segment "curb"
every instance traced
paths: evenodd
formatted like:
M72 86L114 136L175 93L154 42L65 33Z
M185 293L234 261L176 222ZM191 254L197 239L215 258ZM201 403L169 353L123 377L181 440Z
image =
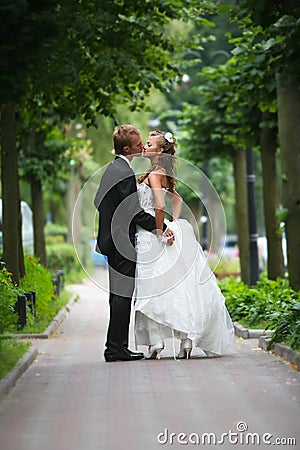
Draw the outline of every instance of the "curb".
M234 324L234 328L236 336L246 339L257 338L258 340L258 347L259 347L266 351L273 351L277 355L283 357L287 361L297 366L297 370L300 371L300 352L295 351L285 344L277 343L273 344L270 348L271 337L273 333L273 330L252 329L248 329L236 322Z
M280 343L276 343L270 347L270 344L271 338L266 336L260 336L258 346L264 350L267 351L274 351L275 354L282 357L289 362L297 366L297 370L300 371L300 352L296 351L292 349L288 346L284 344Z
M27 369L32 363L36 357L38 352L38 348L30 348L20 360L16 364L13 368L0 382L0 401L6 396L15 385L18 380Z
M69 313L71 308L78 299L79 298L78 294L73 294L73 295L67 305L61 309L53 319L46 329L45 329L43 333L29 334L13 334L9 335L10 337L24 339L49 339L66 317L68 313Z
M236 322L234 324L234 328L236 336L241 337L244 339L249 339L258 338L258 339L262 336L270 337L273 333L273 331L272 330L254 329L248 329Z

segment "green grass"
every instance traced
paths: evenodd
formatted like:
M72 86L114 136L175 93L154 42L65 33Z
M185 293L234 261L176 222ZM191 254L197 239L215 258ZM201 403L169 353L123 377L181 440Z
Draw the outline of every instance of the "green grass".
M0 379L4 378L9 371L15 366L18 361L26 352L29 348L31 344L29 343L14 339L0 339Z
M268 325L268 321L263 319L259 320L256 321L256 322L249 324L250 323L246 320L245 320L242 319L238 321L240 325L250 329L260 329L264 330L266 329Z
M87 278L87 274L80 265L78 267L71 269L69 273L66 274L66 278L65 283L68 284L78 284L82 283L83 279L86 278ZM90 273L93 271L93 267L87 267L88 273Z
M22 329L17 332L23 334L32 334L43 333L48 326L59 311L68 303L70 299L73 294L67 290L63 290L60 295L51 305L51 315L47 319L37 317L33 322L32 320Z
M239 273L240 273L240 265L239 258L235 257L229 258L231 257L224 257L220 258L219 255L210 254L208 258L208 261L211 268L217 277L217 275L226 275L234 273L234 274Z

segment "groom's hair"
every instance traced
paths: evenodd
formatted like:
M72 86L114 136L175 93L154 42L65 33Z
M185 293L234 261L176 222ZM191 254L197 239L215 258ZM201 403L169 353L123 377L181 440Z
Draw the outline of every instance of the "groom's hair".
M131 125L121 125L116 127L113 134L114 150L115 154L123 154L123 150L126 146L130 147L132 143L131 139L133 135L140 135L140 131L135 127Z

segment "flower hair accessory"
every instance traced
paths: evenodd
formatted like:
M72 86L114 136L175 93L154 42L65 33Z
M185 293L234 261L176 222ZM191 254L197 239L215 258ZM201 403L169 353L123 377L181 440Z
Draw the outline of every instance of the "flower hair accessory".
M170 143L173 143L174 142L174 138L172 133L170 132L166 132L164 136L166 140Z

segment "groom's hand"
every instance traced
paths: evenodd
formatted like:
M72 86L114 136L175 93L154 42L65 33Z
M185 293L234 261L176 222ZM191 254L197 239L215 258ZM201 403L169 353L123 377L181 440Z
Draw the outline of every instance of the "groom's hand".
M167 228L163 234L167 239L167 245L172 245L175 239L175 237L174 233L171 229Z

